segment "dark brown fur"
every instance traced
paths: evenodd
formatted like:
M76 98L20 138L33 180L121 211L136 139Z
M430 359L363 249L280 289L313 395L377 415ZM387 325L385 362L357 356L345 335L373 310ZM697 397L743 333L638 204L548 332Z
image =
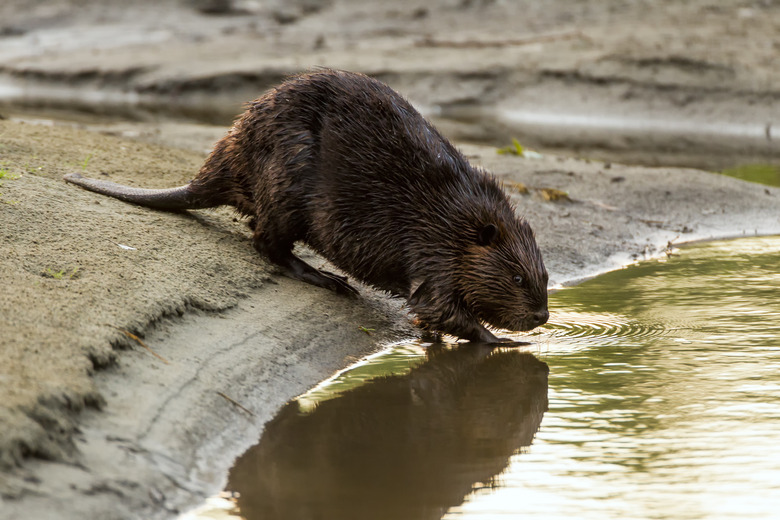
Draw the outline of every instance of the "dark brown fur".
M65 179L85 188L142 205L169 210L193 209L229 205L251 218L254 247L292 277L347 294L355 291L342 277L313 268L292 254L293 242L304 241L345 272L377 288L406 298L424 328L472 340L493 342L497 340L480 322L507 329L527 331L547 321L547 274L530 226L517 215L494 178L474 167L407 102L386 85L360 74L323 70L294 77L253 102L216 146L197 176L189 185L167 190L143 190L68 174Z

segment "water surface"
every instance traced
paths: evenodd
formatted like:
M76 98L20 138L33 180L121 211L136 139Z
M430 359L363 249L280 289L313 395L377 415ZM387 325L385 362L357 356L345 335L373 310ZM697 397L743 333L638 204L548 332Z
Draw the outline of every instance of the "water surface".
M494 493L474 492L462 506L450 510L445 518L505 518L508 513L522 514L524 518L717 519L777 518L780 507L780 237L710 243L687 248L664 263L652 262L608 274L554 296L555 319L548 329L538 333L539 356L550 365L549 409L529 452L514 456Z
M780 512L780 237L744 239L691 246L663 262L653 261L613 272L551 296L551 323L530 335L531 347L494 350L466 344L431 348L416 344L396 345L327 381L282 409L267 426L259 443L238 460L229 477L229 516L250 520L300 518L445 519L771 519Z
M752 182L773 186L780 187L780 166L770 164L753 163L749 164L744 164L723 170L720 173L733 177Z

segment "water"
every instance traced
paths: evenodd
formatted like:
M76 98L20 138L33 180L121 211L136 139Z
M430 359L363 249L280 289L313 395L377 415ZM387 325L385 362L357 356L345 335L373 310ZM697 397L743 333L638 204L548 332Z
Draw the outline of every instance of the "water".
M520 109L491 106L455 106L419 105L419 110L451 138L463 142L475 142L498 147L507 145L515 136L525 145L559 153L612 162L653 166L688 167L720 172L753 181L775 185L779 182L780 152L776 137L778 124L770 114L741 114L740 120L703 118L676 113L658 113L651 117L602 109L592 112L583 107L562 110ZM74 122L104 131L110 130L137 136L154 135L167 126L199 123L226 127L243 109L244 103L283 79L273 75L261 78L231 77L222 80L235 83L229 89L220 84L209 89L185 88L174 96L78 83L73 85L26 81L4 75L0 72L0 110L10 110L13 118L27 120L53 117L62 122Z
M519 109L510 105L456 105L434 107L428 115L459 141L471 141L500 146L510 144L510 138L516 138L526 147L605 161L653 166L688 167L712 171L774 170L769 175L762 173L756 178L752 173L749 179L758 182L775 182L780 157L776 137L778 124L766 113L713 116L716 111L704 109L699 115L659 109L648 114L645 106L603 107L591 106L586 97L567 109L533 108L531 103ZM452 122L458 122L453 126L445 126Z
M552 323L531 335L532 347L494 350L466 344L427 349L417 344L398 344L325 382L282 409L268 425L259 443L239 459L231 472L227 488L235 498L221 501L225 517L248 519L499 519L511 518L568 519L771 519L780 511L780 236L694 245L663 262L654 261L616 271L551 296Z
M754 163L749 164L744 164L723 170L720 173L740 179L761 184L780 187L780 166L768 164Z
M537 336L542 342L540 355L550 366L549 409L529 453L514 456L502 480L504 485L493 493L473 493L461 507L452 509L444 518L495 518L509 511L533 518L716 519L776 518L780 505L780 237L712 243L685 249L681 257L610 273L555 296L556 322Z
M767 131L765 122L739 123L717 122L713 123L701 121L657 119L645 117L638 117L572 114L567 113L525 110L506 110L501 115L505 120L522 124L540 125L554 127L569 127L600 130L610 130L622 133L631 132L638 132L643 134L658 133L671 133L689 135L725 136L731 138L746 137L763 140Z

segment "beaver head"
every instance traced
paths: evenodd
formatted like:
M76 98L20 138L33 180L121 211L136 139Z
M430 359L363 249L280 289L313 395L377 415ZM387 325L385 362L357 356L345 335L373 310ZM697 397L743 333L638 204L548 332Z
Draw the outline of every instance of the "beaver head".
M547 322L549 315L547 305L547 289L548 275L533 233L527 222L519 219L503 219L497 222L482 224L472 231L473 241L462 256L457 278L458 290L472 313L481 320L495 327L517 331L528 331Z

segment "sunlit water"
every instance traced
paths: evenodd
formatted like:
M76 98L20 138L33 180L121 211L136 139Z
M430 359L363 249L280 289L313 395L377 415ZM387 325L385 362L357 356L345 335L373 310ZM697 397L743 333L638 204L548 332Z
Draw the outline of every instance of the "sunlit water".
M235 463L227 488L238 496L224 515L255 519L510 519L776 519L780 513L780 236L693 245L664 262L653 261L613 272L551 296L551 324L530 335L531 347L495 350L466 345L431 348L416 344L398 344L323 383L284 408L267 426L260 442Z

